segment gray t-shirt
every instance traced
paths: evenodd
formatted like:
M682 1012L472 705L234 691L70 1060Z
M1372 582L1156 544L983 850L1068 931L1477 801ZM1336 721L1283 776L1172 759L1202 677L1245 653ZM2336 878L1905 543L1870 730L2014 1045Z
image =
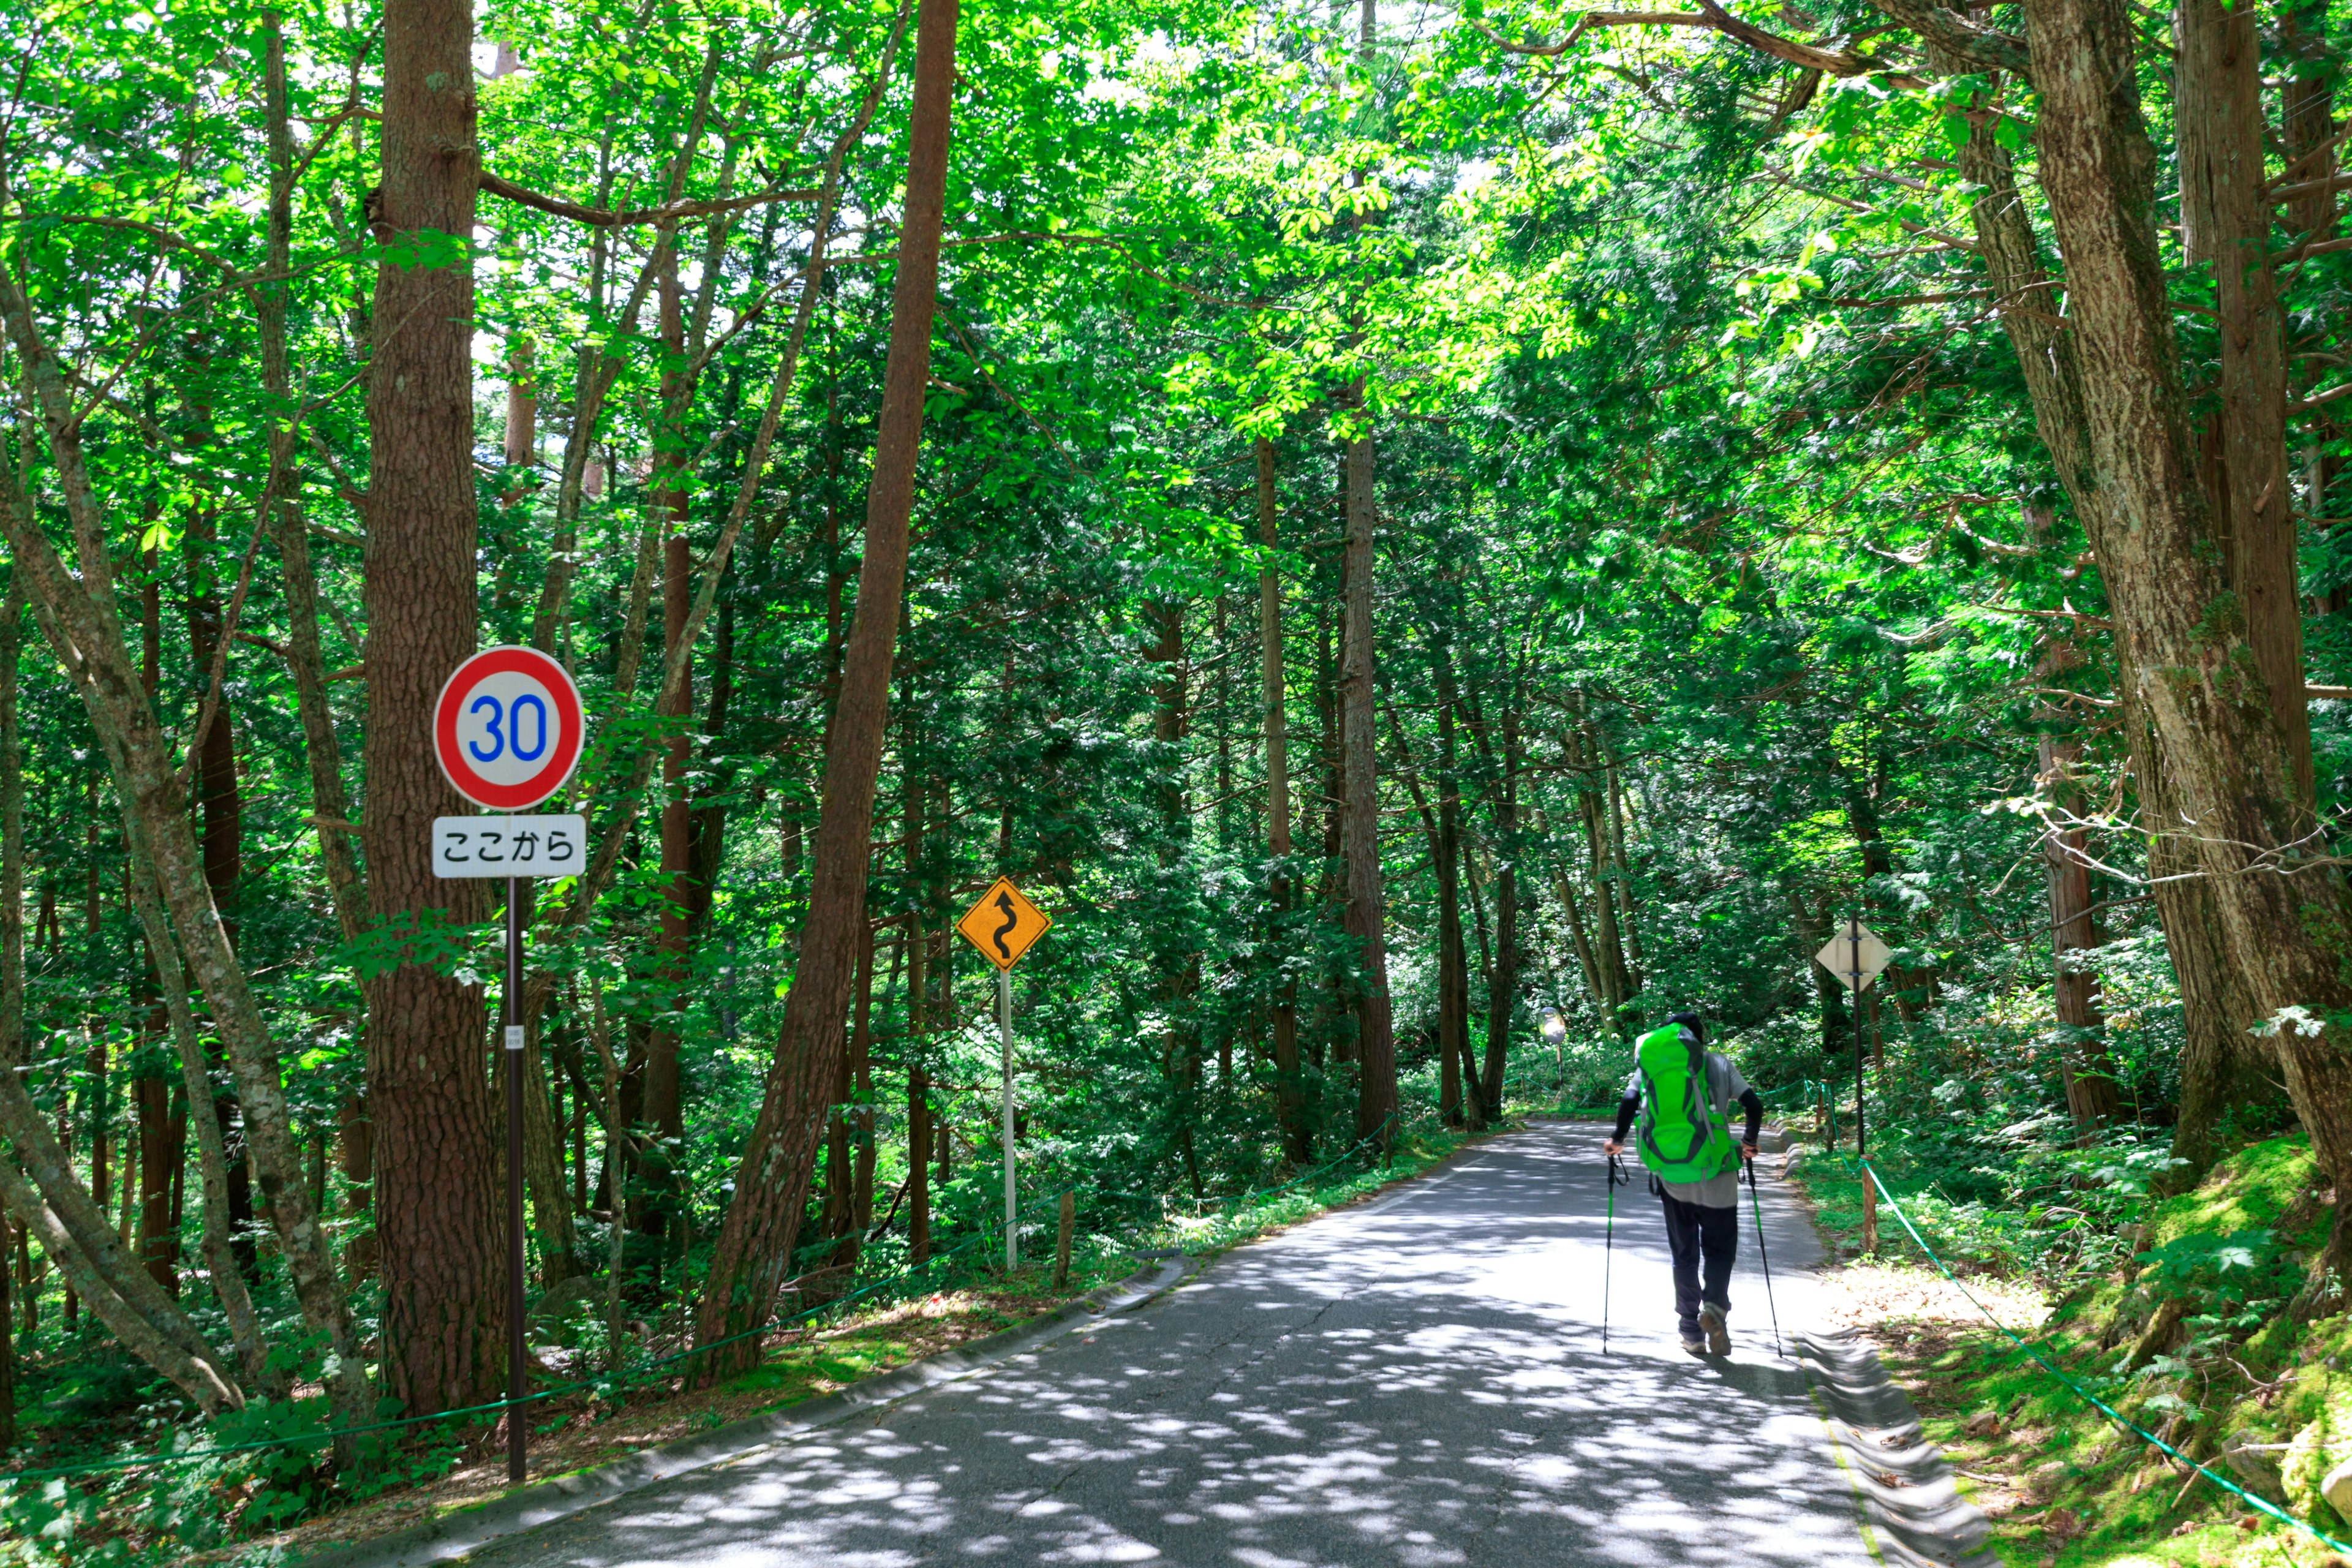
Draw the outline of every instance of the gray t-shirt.
M1719 1052L1708 1051L1704 1058L1712 1113L1728 1126L1730 1106L1748 1093L1750 1087L1735 1065ZM1738 1173L1736 1169L1698 1183L1659 1182L1666 1194L1685 1203L1713 1208L1737 1207ZM1642 1075L1637 1068L1625 1085L1624 1099L1639 1099L1643 1093Z

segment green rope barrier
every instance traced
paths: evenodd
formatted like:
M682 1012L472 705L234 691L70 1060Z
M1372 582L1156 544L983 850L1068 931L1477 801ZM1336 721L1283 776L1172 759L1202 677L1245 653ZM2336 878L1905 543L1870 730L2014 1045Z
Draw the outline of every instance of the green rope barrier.
M2194 1460L2126 1416L2086 1389L2000 1321L1949 1269L1933 1250L1869 1161L1857 1162L1840 1153L1841 1161L1868 1179L1914 1242L1946 1280L1958 1289L1995 1329L2071 1392L2118 1425L2256 1510L2306 1534L2335 1552L2352 1553L2352 1544L2341 1542Z
M517 1400L505 1399L440 1413L203 1448L123 1457L65 1467L0 1472L0 1485L182 1464L245 1453L326 1443L378 1432L458 1421L472 1415L497 1414L597 1386L641 1383L658 1370L747 1339L802 1324L919 1276L928 1283L935 1268L971 1250L1002 1227L1002 1222L985 1217L977 1232L952 1249L791 1316L704 1345L696 1345L635 1367L620 1369L604 1377L583 1379L536 1390ZM1255 1190L1230 1202L1225 1220L1249 1205L1288 1189L1349 1161L1388 1131L1387 1123L1332 1161L1274 1187ZM1089 1189L1075 1184L1034 1201L1029 1206ZM1096 1196L1141 1197L1157 1195L1097 1193Z

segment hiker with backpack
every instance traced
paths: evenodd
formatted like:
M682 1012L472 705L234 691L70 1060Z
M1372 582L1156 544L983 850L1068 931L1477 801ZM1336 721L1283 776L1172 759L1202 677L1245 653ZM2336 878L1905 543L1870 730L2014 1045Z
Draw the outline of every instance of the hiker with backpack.
M1685 1010L1635 1041L1637 1067L1626 1086L1606 1152L1614 1161L1639 1116L1638 1153L1663 1204L1671 1255L1682 1347L1693 1355L1730 1353L1728 1287L1738 1247L1737 1205L1740 1162L1756 1154L1762 1113L1761 1099L1726 1056L1706 1049L1703 1026L1696 1014ZM1745 1112L1745 1133L1736 1145L1729 1128L1729 1108L1736 1100Z

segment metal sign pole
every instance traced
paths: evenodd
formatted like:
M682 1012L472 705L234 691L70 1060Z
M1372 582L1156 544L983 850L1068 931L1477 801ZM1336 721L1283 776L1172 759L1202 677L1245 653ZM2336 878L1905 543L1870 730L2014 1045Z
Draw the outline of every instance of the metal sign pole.
M1008 1273L1018 1268L1019 1251L1017 1218L1013 1057L1010 971L998 969L998 998L1002 1040L1003 1181L1005 1242L1005 1261Z
M509 1239L508 1368L509 1477L510 1484L521 1484L526 1479L526 1423L523 1403L527 1389L525 1301L525 1242L523 1190L523 1104L522 1092L524 1029L520 1016L523 921L520 893L526 879L510 876L506 879L506 966L502 997L503 1042L505 1052L508 1147L506 1174Z
M1863 979L1860 953L1862 923L1856 916L1851 921L1849 933L1853 956L1851 979L1857 1102L1855 1119L1858 1160L1866 1157L1865 1123L1864 1110L1864 1051L1861 1000Z

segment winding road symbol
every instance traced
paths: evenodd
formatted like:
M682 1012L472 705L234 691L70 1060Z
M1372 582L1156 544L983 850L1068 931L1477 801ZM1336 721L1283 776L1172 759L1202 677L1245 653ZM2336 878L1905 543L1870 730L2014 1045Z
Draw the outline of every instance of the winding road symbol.
M1020 924L1020 915L1009 890L998 894L994 902L1004 917L1003 924L992 933L992 941L1004 962L1010 963L1016 955L1006 946L1004 938L1014 931Z
M968 909L957 923L957 930L997 968L1009 971L1053 922L1007 879L1000 878Z

